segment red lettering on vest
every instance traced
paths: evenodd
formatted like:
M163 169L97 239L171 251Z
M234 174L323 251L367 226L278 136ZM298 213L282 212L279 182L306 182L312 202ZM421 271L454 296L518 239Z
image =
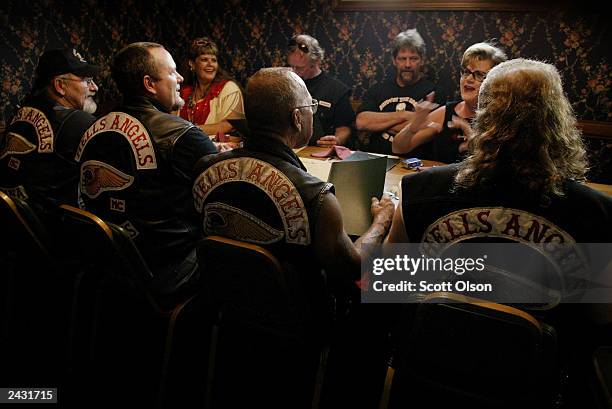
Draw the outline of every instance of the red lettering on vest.
M440 233L440 226L439 224L432 228L430 232L430 233L433 237L435 241L439 243L444 243L449 241Z
M422 242L450 243L473 237L502 237L513 241L531 243L548 243L552 242L565 243L574 242L573 238L566 232L543 217L518 209L497 207L489 208L472 208L459 210L445 215L427 227L422 236Z
M235 179L237 176L237 171L236 167L237 161L233 161L228 163L229 178L231 179Z
M523 237L523 239L536 243L541 243L546 233L551 227L545 224L542 224L542 228L540 233L540 224L537 220L532 220L531 225L526 233Z
M208 195L217 187L227 182L239 181L255 185L270 198L277 208L283 222L285 234L288 243L306 245L310 244L310 233L308 223L308 216L300 195L290 179L277 169L268 163L254 158L244 157L231 160L227 159L216 163L209 167L196 178L193 188L195 207L198 212L202 212Z
M269 191L273 191L277 187L276 186L282 179L278 173L273 171L263 180L262 185Z
M127 116L124 120L123 124L120 126L119 130L123 132L123 133L127 135L127 128L134 122L128 117Z
M448 219L443 221L443 222L447 227L447 229L451 236L450 240L454 240L462 236L460 235L462 234L456 234L451 225L450 220L451 219Z
M299 203L297 199L298 198L293 197L292 199L288 200L281 204L281 208L285 214L288 214L290 209L295 208L299 208Z
M106 129L107 120L113 119L108 131L115 131L123 136L129 143L132 150L137 169L157 169L156 157L152 142L146 129L138 120L124 113L118 112L112 112L95 122L85 133L81 140L75 156L75 160L79 161L88 142L96 135Z
M478 230L470 230L470 222L468 222L467 217L468 216L467 213L464 213L460 215L463 223L463 226L465 230L465 234L473 234L478 232Z
M279 184L281 185L276 186L272 192L272 195L278 200L282 199L283 198L291 191L291 187L287 184L285 183ZM278 194L279 190L282 193ZM284 192L282 192L282 189L284 189Z
M118 129L120 118L121 117L117 114L115 114L115 116L111 125L110 129Z
M147 155L139 159L139 165L142 166L147 166L145 165L150 164L154 163L155 159L152 155Z
M256 183L259 184L259 180L261 176L263 165L257 162L251 171L247 176L247 180L251 180Z
M480 232L484 233L488 233L492 231L493 227L491 223L488 222L488 217L490 214L490 210L485 210L487 211L478 212L477 214L477 218L479 222L484 226L480 228Z
M304 228L300 228L292 232L290 229L288 236L293 240L296 240L300 238L301 237L305 238L307 237L307 233L305 229Z
M126 133L129 138L135 143L136 142L134 139L135 137L138 133L140 129L141 128L137 125L139 124L133 124ZM142 137L145 134L141 134Z
M519 237L520 232L519 215L512 213L512 215L511 219L507 222L506 227L502 232L502 234L507 235L512 235L509 233L511 230L515 233L511 234L516 237Z

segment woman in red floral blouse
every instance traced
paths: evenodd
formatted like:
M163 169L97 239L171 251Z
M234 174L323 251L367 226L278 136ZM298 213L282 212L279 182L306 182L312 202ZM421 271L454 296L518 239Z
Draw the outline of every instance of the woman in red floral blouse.
M203 131L212 137L219 136L219 140L225 140L220 137L231 132L233 128L227 119L243 117L244 107L242 92L236 81L224 70L220 67L217 59L218 47L213 41L206 37L201 37L193 40L190 45L188 60L189 71L181 91L181 97L185 100L185 104L180 111L180 116L199 126Z

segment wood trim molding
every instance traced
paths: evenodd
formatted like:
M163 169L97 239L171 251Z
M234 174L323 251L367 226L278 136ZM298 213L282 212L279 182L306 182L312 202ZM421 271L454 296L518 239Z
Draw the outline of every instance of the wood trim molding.
M332 7L333 11L394 11L417 10L423 11L432 10L447 10L470 11L484 10L489 11L550 11L551 7L559 4L548 1L531 2L522 0L506 0L502 1L480 0L446 0L442 1L432 0L378 0L374 1L360 0L334 0Z
M581 130L584 136L589 137L593 137L603 139L608 139L612 140L612 122L593 121L587 120L578 120L578 126Z

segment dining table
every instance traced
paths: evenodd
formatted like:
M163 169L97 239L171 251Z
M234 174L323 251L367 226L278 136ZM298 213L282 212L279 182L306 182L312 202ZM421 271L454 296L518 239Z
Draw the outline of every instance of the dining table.
M421 160L422 166L412 169L404 166L400 161L386 172L384 191L396 195L399 193L399 185L403 176L407 174L418 172L431 167L445 165L445 163L427 160ZM309 146L294 150L298 157L324 161L340 160L337 156L332 155L328 157L317 157L311 155L314 154L318 155L329 151L330 147ZM592 188L608 195L612 197L612 185L599 183L587 182L586 184ZM394 159L403 159L396 156L390 155L382 155ZM380 154L371 154L375 156Z

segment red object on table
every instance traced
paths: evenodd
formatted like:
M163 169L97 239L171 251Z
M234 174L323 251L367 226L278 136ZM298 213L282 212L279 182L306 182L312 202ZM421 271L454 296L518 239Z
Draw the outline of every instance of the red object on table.
M352 154L352 151L348 148L343 146L335 145L324 151L316 153L311 154L312 157L317 157L321 158L333 156L334 152L336 156L341 160L346 158Z

